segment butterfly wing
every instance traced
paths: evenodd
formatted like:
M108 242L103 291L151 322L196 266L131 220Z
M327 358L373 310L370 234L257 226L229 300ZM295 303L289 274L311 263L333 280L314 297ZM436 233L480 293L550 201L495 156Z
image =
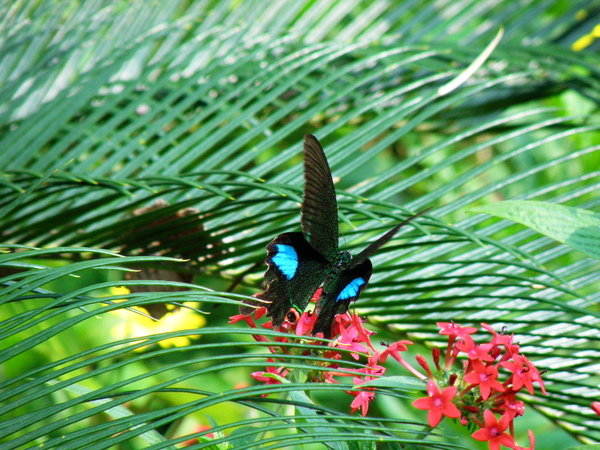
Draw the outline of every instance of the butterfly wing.
M327 281L323 287L323 291L316 306L315 312L318 316L312 331L312 335L322 332L325 338L330 338L332 323L336 315L346 313L351 302L357 300L362 290L366 287L372 273L372 262L368 259L343 271L339 275L333 276Z
M266 263L268 267L264 277L264 292L255 297L264 301L251 303L255 306L267 306L267 316L271 317L274 328L280 328L291 308L295 308L298 312L302 313L308 304L313 295L323 281L330 263L326 260L306 242L301 232L285 233L277 237L267 245L267 254ZM253 309L243 304L239 309L242 314L251 313Z
M321 145L313 135L306 135L304 141L304 166L305 182L301 221L304 237L313 248L321 253L327 260L332 261L337 257L338 249L338 239L339 238L337 204L335 190L329 166Z
M357 300L362 290L366 287L372 273L372 264L369 258L375 254L379 248L391 240L398 230L412 220L427 212L428 208L410 217L393 228L367 247L352 259L345 270L335 277L327 281L315 310L318 317L313 328L313 335L322 332L324 337L329 338L331 333L331 326L335 316L346 312L351 302Z

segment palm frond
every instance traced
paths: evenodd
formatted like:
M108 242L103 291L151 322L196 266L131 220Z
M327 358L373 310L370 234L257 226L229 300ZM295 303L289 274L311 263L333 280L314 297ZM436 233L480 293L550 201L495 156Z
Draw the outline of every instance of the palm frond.
M196 449L234 442L236 448L265 448L327 442L330 448L362 448L360 442L386 441L440 448L458 447L424 437L418 423L410 420L391 426L392 417L364 419L318 405L318 390L336 396L343 387L298 384L233 388L235 377L264 365L271 352L241 327L221 326L240 297L222 292L241 276L240 293L257 292L266 242L279 233L298 229L302 182L301 143L303 133L315 133L323 144L337 182L343 237L348 248L360 247L395 223L428 206L434 209L423 219L409 225L374 258L375 276L356 308L385 333L423 343L439 342L435 322L452 320L466 324L492 322L518 334L523 351L537 356L536 364L547 370L549 396L527 398L530 404L581 441L600 440L600 426L589 406L598 393L598 262L510 222L465 214L465 209L508 199L533 199L594 210L598 203L597 111L600 62L596 54L569 49L592 32L600 11L596 2L531 1L524 5L466 0L440 7L436 2L269 1L193 2L70 2L68 8L49 0L4 5L0 33L0 233L6 253L0 256L0 300L3 304L0 357L11 368L0 381L2 437L9 449L40 444L47 448L108 448L139 439L149 448L169 448L202 432L170 435L185 418L205 414L213 418L214 439L201 438ZM112 311L166 303L180 306L199 301L199 315L209 312L210 328L152 334L143 339L107 338L94 321L111 317ZM444 96L438 90L477 58L502 25L506 34L488 61L462 86ZM54 354L51 346L76 337L83 327L98 336ZM187 347L161 348L159 342L199 334ZM583 112L563 113L566 97L574 95ZM126 285L134 288L131 294L113 295L108 289ZM260 435L256 423L268 423L274 437ZM314 356L287 361L286 367L301 367ZM19 366L20 360L41 354L39 364ZM236 417L227 418L218 412L234 404ZM398 405L399 390L388 390L390 404ZM286 391L288 398L257 397ZM310 398L296 391L314 390Z

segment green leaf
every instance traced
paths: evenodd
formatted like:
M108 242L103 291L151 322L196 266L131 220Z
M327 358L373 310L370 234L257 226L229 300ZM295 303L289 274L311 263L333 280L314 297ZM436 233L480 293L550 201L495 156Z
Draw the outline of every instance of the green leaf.
M549 395L524 399L528 408L538 408L542 430L564 446L600 441L600 427L588 403L597 396L600 263L531 230L464 214L465 207L520 196L592 210L598 209L600 63L593 31L599 17L590 2L529 1L525 7L514 2L308 1L266 3L262 0L142 2L121 0L92 2L39 0L34 2L5 2L0 29L0 206L0 320L2 375L0 381L1 447L18 448L96 449L147 446L137 436L156 430L167 440L148 447L153 450L180 444L209 425L215 438L198 446L228 447L233 434L241 449L339 445L354 449L397 444L403 448L472 448L469 429L446 427L431 439L395 389L380 389L368 416L348 415L350 386L308 384L313 374L306 367L330 363L314 357L315 346L300 344L304 352L298 359L271 353L269 343L252 339L257 330L228 322L240 300L261 291L266 244L280 233L299 230L302 185L302 135L316 133L325 149L338 190L342 250L357 251L409 215L432 206L431 212L405 228L373 258L373 277L355 308L384 342L408 338L416 344L444 345L435 322L452 320L465 325L485 321L516 335L522 350L544 371ZM293 382L259 387L248 374L265 370L269 356L294 371ZM177 311L191 312L206 323L178 328ZM105 413L124 404L135 415L114 418ZM91 390L73 399L64 390L73 383ZM506 33L490 55L490 44L501 26ZM309 399L292 399L287 392L312 390ZM172 337L190 344L182 347L167 347ZM341 369L362 368L347 357ZM267 338L286 337L264 329ZM149 311L165 316L152 322ZM117 285L132 291L117 295ZM225 292L234 283L236 295Z
M569 246L596 259L600 259L600 213L578 208L536 201L505 201L494 204L470 209L471 212L484 213L511 220L527 226L538 232Z
M395 388L401 390L408 390L412 391L417 390L422 391L425 389L426 385L424 381L410 377L404 376L384 376L372 380L359 385L355 388L366 387L380 387Z
M141 434L139 436L145 443L149 445L166 442L166 439L153 429L149 431ZM130 410L120 404L119 406L115 406L105 410L105 413L112 417L113 419L122 418L134 415ZM60 389L72 394L76 397L79 397L83 395L92 392L92 390L81 385L77 384L72 384ZM99 400L93 400L89 402L91 405L98 406L105 404L113 399L101 399ZM177 447L171 446L166 447L173 450ZM56 382L48 382L48 384L56 384Z
M296 407L300 413L304 415L305 417L304 421L311 426L311 431L324 436L335 434L338 430L329 423L326 419L319 415L315 409L298 405ZM313 402L303 391L292 391L289 395L292 400L301 404L311 405ZM330 447L337 450L348 450L347 444L340 442L324 442Z
M586 445L569 447L565 450L600 450L600 444L589 444L591 445Z

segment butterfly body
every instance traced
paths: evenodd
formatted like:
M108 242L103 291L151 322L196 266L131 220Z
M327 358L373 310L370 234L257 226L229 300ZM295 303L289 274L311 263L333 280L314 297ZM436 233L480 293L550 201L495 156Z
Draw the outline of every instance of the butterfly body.
M415 215L393 228L354 257L348 251L338 251L338 224L336 195L330 170L322 148L315 136L307 135L304 142L304 160L305 184L302 208L302 232L293 232L281 234L268 244L266 263L268 267L264 277L264 292L255 296L262 301L250 301L240 307L241 314L249 314L258 306L266 306L274 328L280 327L286 319L292 323L305 309L320 287L321 291L314 312L318 316L311 334L322 333L327 339L331 334L331 326L335 316L346 312L351 302L357 299L368 283L372 272L372 265L369 259L380 247L390 240L400 227L420 214Z

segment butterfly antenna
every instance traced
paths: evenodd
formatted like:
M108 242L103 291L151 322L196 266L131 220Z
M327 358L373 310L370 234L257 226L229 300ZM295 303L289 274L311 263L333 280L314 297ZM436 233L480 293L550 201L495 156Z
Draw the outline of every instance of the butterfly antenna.
M344 232L340 230L342 241L343 239L344 246L344 248L347 252L348 248L347 241Z

